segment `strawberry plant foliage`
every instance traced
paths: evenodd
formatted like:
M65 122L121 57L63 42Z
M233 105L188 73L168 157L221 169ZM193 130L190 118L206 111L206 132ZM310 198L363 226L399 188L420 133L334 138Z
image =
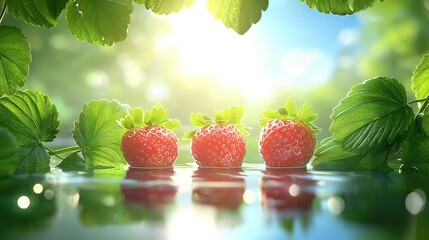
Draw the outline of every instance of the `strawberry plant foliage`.
M372 154L361 154L354 152L349 151L343 148L341 143L335 140L331 137L325 139L321 142L321 146L316 150L315 154L316 158L312 162L313 167L320 170L371 170L384 169L387 167L386 162L386 158L388 153L386 150Z
M10 0L6 0L7 5L9 10L18 18L24 21L29 24L40 27L51 28L56 26L58 18L65 7L69 0L28 0L24 1Z
M242 120L244 113L244 106L232 106L223 110L216 110L214 114L214 121L206 115L201 113L191 113L190 121L195 127L200 128L213 124L225 125L230 124L234 125L241 133L245 136L249 135L248 129L240 122ZM195 134L198 130L186 132L183 138L185 140L191 139Z
M28 147L39 145L43 142L48 142L53 141L59 131L58 113L55 106L50 101L49 97L39 92L33 92L29 90L19 91L12 96L0 98L0 123L0 127L5 127L9 129L14 136L19 146Z
M0 157L1 161L0 176L9 175L15 172L16 169L20 161L19 147L10 131L6 128L1 127L0 130Z
M325 139L315 153L315 158L312 162L313 169L360 170L373 170L382 171L388 169L388 158L390 153L394 152L399 155L399 159L402 164L400 168L401 172L410 172L429 173L429 131L428 108L429 100L427 93L425 78L429 69L427 65L428 57L424 56L421 62L416 68L412 76L413 90L417 97L423 98L407 102L406 91L402 84L393 78L377 77L354 86L344 99L335 107L331 116L332 121L330 128L333 137ZM415 115L410 105L419 102L424 102L420 106L419 111Z
M74 139L82 151L82 154L86 161L86 167L89 168L112 167L119 168L125 165L126 163L121 151L121 136L125 133L125 129L121 128L116 122L123 117L130 108L128 105L124 105L114 100L95 100L85 104L79 118L75 123L74 128L72 131Z
M86 40L91 43L96 43L99 45L111 45L115 42L124 40L127 36L127 32L130 16L129 16L133 9L131 0L93 0L89 1L85 0L74 0L67 6L67 23L72 34L82 41Z
M5 94L12 95L16 91L18 87L23 87L26 81L26 77L29 72L29 64L31 60L30 47L27 38L22 34L21 30L15 27L5 26L0 26L0 96Z
M429 55L425 55L422 59L420 63L416 68L414 71L412 79L411 78L412 84L412 89L415 94L416 99L425 98L429 96Z
M390 78L378 77L373 79L368 80L361 84L355 85L343 100L335 107L331 116L333 121L330 128L334 139L340 142L345 149L362 153L373 153L389 144L392 144L408 127L411 123L413 118L413 111L407 104L407 99L405 89L397 80Z
M196 0L133 0L136 2L142 4L144 4L145 8L152 11L157 14L167 14L179 12L182 8L186 7L190 7L195 1Z
M180 127L180 121L176 119L169 119L168 116L169 114L167 109L162 105L158 103L149 110L145 112L139 107L135 108L134 107L131 111L127 111L125 117L118 121L119 125L126 130L131 129L144 127L149 126L161 126L165 128L170 130L174 130Z
M373 4L375 0L359 0L355 1L343 0L299 0L306 3L310 8L314 8L315 7L319 12L326 13L331 13L341 15L351 14L358 11L365 9L369 7Z
M318 115L317 113L313 113L313 111L307 101L298 111L298 109L295 101L290 98L288 98L285 103L283 107L278 108L277 110L273 110L268 108L264 110L262 114L263 118L259 120L259 124L262 126L266 125L269 122L276 119L282 119L286 120L288 119L293 120L297 120L302 122L309 126L316 134L321 130L317 126L312 123L317 119Z
M239 34L243 34L247 32L251 25L257 23L260 19L263 11L267 10L268 6L268 0L257 0L253 1L243 0L208 0L208 9L213 15L216 19L221 20L226 27L231 28Z
M58 118L58 113L55 106L51 103L48 97L39 92L34 92L27 90L25 91L19 91L12 96L0 98L0 126L8 129L12 133L17 144L22 147L22 154L20 163L16 170L19 172L44 172L49 171L50 157L44 147L42 142L49 142L53 140L58 132L59 123Z

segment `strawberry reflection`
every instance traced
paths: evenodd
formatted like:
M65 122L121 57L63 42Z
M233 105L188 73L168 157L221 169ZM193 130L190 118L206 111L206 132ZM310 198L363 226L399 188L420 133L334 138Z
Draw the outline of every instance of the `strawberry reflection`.
M124 197L124 202L126 206L130 211L130 213L136 215L135 217L141 216L142 219L158 220L162 220L167 206L169 206L174 202L178 189L173 183L172 177L175 173L173 169L153 170L131 169L127 171L125 179L121 185L121 191Z
M194 203L213 206L222 211L233 211L238 209L241 205L243 201L243 197L245 190L245 182L241 168L235 169L218 169L200 168L195 171L192 177L193 186L192 195L192 199Z
M261 201L263 208L276 211L277 212L296 212L300 213L309 211L312 207L312 203L315 196L314 192L310 189L315 183L312 179L306 178L307 172L303 169L280 169L276 170L268 170L263 172L263 176L260 183Z

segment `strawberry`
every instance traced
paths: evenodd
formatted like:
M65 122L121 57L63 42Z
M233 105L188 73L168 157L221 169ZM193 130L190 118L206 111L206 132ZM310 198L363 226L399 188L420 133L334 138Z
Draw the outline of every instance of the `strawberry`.
M295 102L288 98L284 106L275 111L267 109L263 112L264 118L259 121L260 125L263 126L260 134L259 143L259 151L267 167L301 167L305 166L313 155L316 143L315 135L320 129L311 123L317 119L317 114L313 114L311 107L306 102L298 112Z
M200 129L185 133L184 139L191 139L191 153L197 164L203 167L226 167L224 168L240 167L243 161L246 151L246 144L245 137L248 133L247 129L240 122L244 113L244 107L232 106L231 107L220 111L215 111L215 120L213 121L207 116L200 113L195 114L191 113L191 123Z
M178 140L176 136L171 130L177 129L180 125L180 121L168 119L168 112L164 106L158 104L149 111L143 112L142 108L134 108L130 114L128 111L125 117L118 122L122 127L128 130L122 137L122 141L121 148L126 161L130 164L131 167L152 168L165 168L172 167L178 155L179 149Z

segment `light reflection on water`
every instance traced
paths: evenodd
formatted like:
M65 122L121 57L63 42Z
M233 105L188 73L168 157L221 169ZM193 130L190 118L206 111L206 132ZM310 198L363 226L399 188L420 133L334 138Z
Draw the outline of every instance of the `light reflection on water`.
M8 239L121 239L142 239L142 235L150 239L235 239L240 238L253 239L278 239L282 238L313 239L333 238L338 239L391 239L424 238L429 236L429 217L426 199L429 188L428 177L411 175L332 172L308 172L303 169L266 169L260 164L247 164L239 169L199 169L195 166L186 165L164 170L130 170L126 171L98 170L91 173L52 173L44 175L0 179L0 235Z

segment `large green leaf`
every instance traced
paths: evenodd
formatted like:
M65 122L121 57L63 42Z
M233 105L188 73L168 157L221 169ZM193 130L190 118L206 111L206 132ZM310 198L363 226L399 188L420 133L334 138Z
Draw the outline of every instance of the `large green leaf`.
M81 147L83 156L86 161L86 168L118 167L119 168L126 164L126 163L121 151L121 140L125 130L119 126L118 122L126 113L130 108L128 105L124 105L115 100L101 100L95 100L85 104L79 118L75 123L73 131L73 136L77 144Z
M389 144L393 143L409 126L413 120L413 111L407 104L407 99L405 90L402 84L392 78L378 77L364 82L364 83L353 86L351 90L343 100L335 107L331 116L333 121L330 127L333 137L337 141L341 142L344 148L362 154L373 153Z
M145 5L146 9L151 10L155 13L160 15L161 14L167 14L167 15L174 12L178 12L185 7L189 7L196 1L194 0L133 0L136 2Z
M50 28L56 26L58 18L69 0L27 0L23 1L11 0L6 0L8 8L16 17L24 21L29 24L36 26Z
M56 107L50 101L49 97L39 92L33 92L29 90L15 92L15 95L0 98L0 127L8 128L14 136L18 144L22 146L32 146L41 145L42 142L48 142L53 140L58 132L59 123L58 118L58 113Z
M421 60L420 64L417 66L413 73L412 80L411 78L412 84L412 89L417 99L425 98L429 96L429 55L425 55Z
M17 173L32 173L49 172L50 168L50 156L46 151L42 145L34 145L36 146L24 147L22 148L22 152L21 161L17 169L16 170Z
M20 151L19 147L16 142L9 130L5 128L0 128L0 176L9 175L11 174L15 171L17 167L20 162Z
M111 45L115 42L124 40L127 36L127 31L130 20L130 14L132 11L132 0L74 0L67 6L67 20L69 28L72 34L82 41L86 40L91 43L96 43L100 45Z
M268 7L268 0L256 0L252 1L246 0L208 0L208 9L213 15L216 19L221 20L226 27L231 28L239 34L243 34L247 32L251 25L257 23L260 19L263 11L265 11Z
M403 150L404 152L402 160L403 164L401 167L401 172L417 172L425 174L429 174L429 137L425 136L412 135L411 137L407 139L403 144Z
M299 0L306 3L310 8L314 8L315 7L319 12L326 13L331 13L341 15L352 14L355 12L365 9L369 7L373 4L375 0L353 0L355 1L347 0Z
M386 169L386 163L389 149L383 150L374 154L369 154L363 155L349 151L343 148L340 143L331 138L327 138L321 142L322 145L316 150L314 155L315 157L311 163L313 169L320 170L351 170L355 171L372 170L382 170Z
M401 172L417 172L426 174L429 173L429 138L426 134L421 132L421 126L419 126L421 119L417 118L416 121L417 124L412 124L405 135L402 142L401 147L402 152L401 161L403 163L400 168Z
M29 64L31 60L30 47L27 38L22 34L21 30L15 27L5 26L0 26L0 96L6 94L10 95L14 94L18 87L24 86L29 70Z

